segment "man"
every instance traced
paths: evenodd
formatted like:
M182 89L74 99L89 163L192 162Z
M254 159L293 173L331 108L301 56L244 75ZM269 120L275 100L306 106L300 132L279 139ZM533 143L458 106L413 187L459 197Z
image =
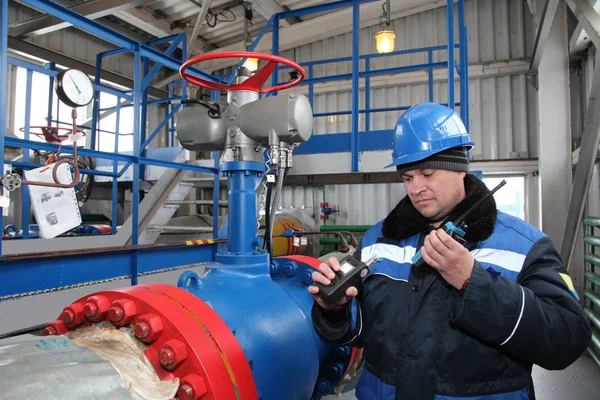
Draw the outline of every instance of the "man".
M473 145L460 118L452 109L436 104L423 102L407 110L397 123L394 140L393 161L408 193L388 216L365 234L355 256L365 261L375 255L379 258L363 281L362 288L349 287L344 298L334 305L327 305L318 295L318 287L312 285L309 290L316 300L312 313L313 323L318 334L324 341L364 348L365 367L355 390L359 400L441 400L446 399L531 400L535 398L531 375L532 363L547 369L564 369L581 355L591 340L591 328L558 253L548 237L525 222L497 210L492 196L466 218L466 243L462 245L439 228L447 221L454 221L489 191L479 179L469 174L466 153ZM331 257L313 276L313 281L328 285L339 267L338 261ZM410 261L419 249L426 264L423 268L416 268Z

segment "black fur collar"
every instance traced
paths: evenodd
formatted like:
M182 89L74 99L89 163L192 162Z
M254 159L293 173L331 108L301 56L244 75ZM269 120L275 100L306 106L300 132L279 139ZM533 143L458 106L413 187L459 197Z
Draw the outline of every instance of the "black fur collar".
M431 229L430 222L417 211L406 195L385 219L382 228L383 235L387 238L397 241L405 239L419 233L428 233ZM465 239L469 242L474 243L485 240L490 237L493 232L497 214L495 200L492 196L470 214L465 221L467 227ZM472 205L490 191L485 184L474 175L466 174L464 182L467 197L460 203L455 208L445 221L454 221Z

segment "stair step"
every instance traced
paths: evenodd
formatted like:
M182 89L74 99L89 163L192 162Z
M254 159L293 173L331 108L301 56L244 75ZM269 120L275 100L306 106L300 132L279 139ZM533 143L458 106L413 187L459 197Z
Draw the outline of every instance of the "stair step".
M186 177L181 179L181 182L212 182L214 181L214 177ZM219 178L220 181L227 181L227 179L225 178Z
M213 228L211 227L186 226L166 225L150 225L145 229L148 230L178 230L194 232L204 232L209 233L213 232Z
M183 204L189 204L208 205L212 205L214 204L213 200L168 200L164 202L167 204L171 205L178 204L176 205ZM219 201L219 205L224 205L224 206L228 205L228 201Z

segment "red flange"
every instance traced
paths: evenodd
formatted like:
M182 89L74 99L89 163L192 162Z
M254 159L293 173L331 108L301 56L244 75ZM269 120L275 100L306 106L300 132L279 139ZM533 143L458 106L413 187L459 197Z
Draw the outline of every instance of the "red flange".
M234 335L218 314L196 296L174 286L159 284L150 284L96 293L82 298L65 308L60 319L50 324L45 331L46 335L60 334L83 325L87 326L102 321L109 321L119 327L131 325L137 338L145 343L145 353L161 380L180 379L178 398L194 400L257 400L258 396L251 369L242 349ZM107 311L107 301L110 306Z
M230 51L226 52L210 53L192 58L186 61L180 68L180 74L184 79L193 84L209 89L228 92L236 90L245 90L264 93L283 90L297 85L304 80L306 74L303 68L295 62L282 57L269 54L244 51ZM254 58L269 61L265 65L258 70L249 78L242 83L229 85L210 81L194 76L187 72L187 68L199 62L226 58ZM276 86L266 87L261 87L276 69L278 63L286 65L295 69L298 73L298 77L291 81Z

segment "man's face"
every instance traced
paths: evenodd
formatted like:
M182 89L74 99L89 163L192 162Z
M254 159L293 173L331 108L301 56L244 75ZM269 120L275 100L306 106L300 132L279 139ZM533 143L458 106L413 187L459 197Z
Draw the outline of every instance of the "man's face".
M457 204L465 198L465 193L463 179L466 173L453 171L430 169L414 170L404 173L402 177L407 193L414 207L426 218L435 224L443 221Z

